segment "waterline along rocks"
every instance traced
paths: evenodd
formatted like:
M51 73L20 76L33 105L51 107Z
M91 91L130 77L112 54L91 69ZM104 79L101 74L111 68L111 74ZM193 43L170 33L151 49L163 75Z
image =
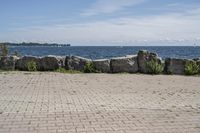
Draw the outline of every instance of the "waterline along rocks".
M159 73L170 74L178 74L182 75L185 74L186 68L187 66L188 71L192 71L194 70L200 72L200 58L192 59L191 60L185 59L165 58L167 59L163 60L155 53L150 52L145 50L140 50L137 55L128 55L124 57L118 57L109 59L105 59L93 60L77 56L52 56L40 57L28 56L18 57L14 56L0 57L0 69L3 70L17 70L28 71L30 67L34 67L37 71L54 71L60 68L62 68L68 70L73 70L80 71L84 72L86 66L95 67L93 68L86 68L89 69L95 69L97 72L106 73L148 73L149 67L153 67L150 69L157 74L157 69L159 69ZM152 63L149 66L148 63ZM93 65L88 65L88 64L92 64ZM189 64L190 62L193 64ZM185 65L187 64L188 66ZM28 66L31 65L33 66Z

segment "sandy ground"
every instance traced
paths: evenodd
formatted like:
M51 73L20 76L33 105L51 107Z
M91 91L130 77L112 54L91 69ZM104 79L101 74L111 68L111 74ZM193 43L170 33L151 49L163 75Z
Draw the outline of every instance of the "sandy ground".
M195 77L164 75L153 76L149 75L125 74L71 74L49 73L38 73L16 72L0 74L0 132L4 133L9 132L15 133L28 132L69 133L90 133L94 132L101 133L144 133L155 132L160 133L164 132L185 133L200 133L200 77Z

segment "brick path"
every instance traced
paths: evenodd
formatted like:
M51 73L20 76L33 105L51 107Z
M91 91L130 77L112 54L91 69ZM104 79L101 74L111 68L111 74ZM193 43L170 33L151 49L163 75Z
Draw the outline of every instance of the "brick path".
M16 133L28 132L39 133L94 133L147 133L151 132L156 133L168 132L181 133L200 133L200 77L168 76L133 75L125 74L77 74L41 73L37 73L13 72L15 73L4 74L0 74L0 132L5 133L9 132Z

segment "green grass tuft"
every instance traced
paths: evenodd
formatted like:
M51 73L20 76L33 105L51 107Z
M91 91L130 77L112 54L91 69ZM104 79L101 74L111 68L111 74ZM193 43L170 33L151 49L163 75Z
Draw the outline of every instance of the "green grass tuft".
M28 71L37 71L37 65L35 61L31 61L27 63L27 67Z
M186 61L185 68L185 74L188 75L194 75L199 73L200 71L200 66L198 65L197 64L195 61Z
M155 59L150 60L152 61L147 62L146 66L147 64L147 72L150 74L161 74L163 72L164 68L163 64L157 63L159 62Z
M63 68L58 68L55 72L63 73L72 74L78 74L83 73L81 71L73 70L67 70Z
M98 73L100 72L96 70L93 62L89 62L85 64L87 65L84 66L84 73Z

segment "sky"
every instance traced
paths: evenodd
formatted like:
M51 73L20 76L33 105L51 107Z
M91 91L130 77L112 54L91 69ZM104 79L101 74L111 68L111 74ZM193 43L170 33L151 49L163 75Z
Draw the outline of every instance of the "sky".
M0 0L0 42L28 42L51 43L69 43L73 45L89 46L104 45L102 46L115 45L125 46L128 45L162 45L160 46L169 45L200 45L200 0Z

